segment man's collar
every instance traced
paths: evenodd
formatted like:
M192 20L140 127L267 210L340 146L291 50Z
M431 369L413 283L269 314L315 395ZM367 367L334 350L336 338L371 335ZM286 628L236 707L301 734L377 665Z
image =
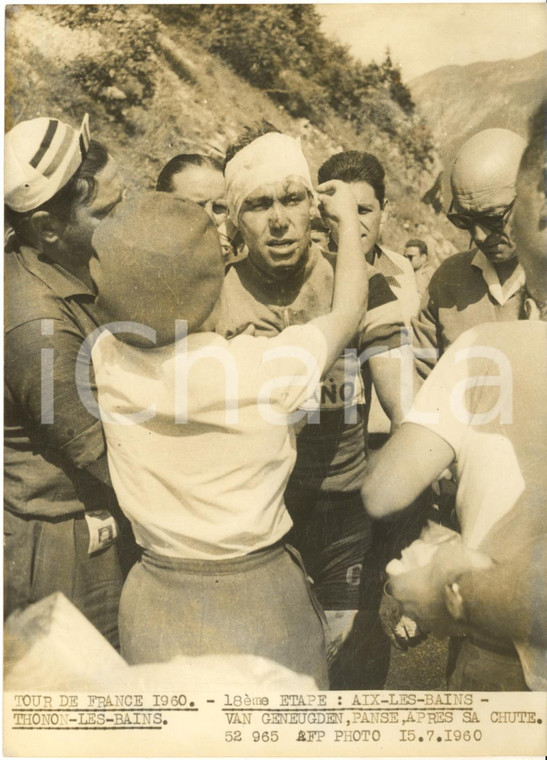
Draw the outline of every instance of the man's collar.
M60 297L64 299L82 295L90 296L94 298L95 294L80 280L74 275L35 249L27 246L21 246L19 249L19 255L24 267L43 282Z
M512 274L502 285L499 280L498 274L495 267L488 259L483 252L477 249L477 251L471 262L471 264L482 271L482 275L485 282L491 295L500 305L504 305L509 299L525 285L525 274L523 268L519 263Z
M476 249L475 255L470 263L484 272L487 267L493 268L491 264L484 254L478 249Z
M386 248L384 248L377 244L376 243L372 251L372 261L368 261L374 265L375 265L381 261L380 271L386 276L396 277L404 273L403 270L392 257L390 254L400 255Z

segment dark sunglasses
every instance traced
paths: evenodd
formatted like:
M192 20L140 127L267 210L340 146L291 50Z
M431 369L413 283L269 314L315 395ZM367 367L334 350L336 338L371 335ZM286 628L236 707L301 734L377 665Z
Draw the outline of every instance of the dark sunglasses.
M471 215L460 213L453 211L453 200L447 213L448 220L455 226L460 229L470 231L476 226L480 226L492 232L502 232L507 223L516 199L515 199L499 214L479 214Z

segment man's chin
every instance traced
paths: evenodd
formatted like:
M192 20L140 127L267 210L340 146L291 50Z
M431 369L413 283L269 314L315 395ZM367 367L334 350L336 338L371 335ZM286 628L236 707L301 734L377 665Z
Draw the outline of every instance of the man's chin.
M481 248L480 250L492 264L498 264L506 262L516 258L517 254L516 249L507 249L503 248L499 249L495 249Z
M306 256L295 256L291 258L274 260L270 260L268 271L272 278L282 280L289 279L302 269L306 261Z
M270 266L269 271L270 276L278 280L282 280L289 279L299 271L302 265L300 260L289 262L278 262Z

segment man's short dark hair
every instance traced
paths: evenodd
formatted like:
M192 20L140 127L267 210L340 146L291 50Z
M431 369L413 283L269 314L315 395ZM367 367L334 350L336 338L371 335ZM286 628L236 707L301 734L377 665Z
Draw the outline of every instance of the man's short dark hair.
M222 161L212 156L194 153L190 154L179 154L170 159L162 169L158 177L156 185L156 190L160 192L165 192L169 193L174 191L174 187L173 178L187 168L192 166L203 167L209 167L222 173L223 171L223 165Z
M26 221L37 211L46 211L62 221L67 223L72 220L76 206L91 204L96 196L97 188L96 175L106 166L109 156L105 147L97 141L91 140L87 154L77 171L70 179L53 197L36 208L26 212L16 212L5 205L5 217L7 222L13 229L19 239L24 240L25 236L24 230Z
M409 239L405 245L405 249L411 247L417 247L420 251L421 254L427 256L428 254L428 248L426 242L420 239Z
M250 126L246 126L244 132L232 143L228 146L224 163L224 169L229 161L241 150L255 140L264 135L270 133L280 133L279 129L266 120L262 120Z
M331 180L339 180L347 183L366 182L374 188L375 196L382 206L385 199L385 172L383 166L375 156L366 152L351 150L333 155L323 163L318 172L318 184Z

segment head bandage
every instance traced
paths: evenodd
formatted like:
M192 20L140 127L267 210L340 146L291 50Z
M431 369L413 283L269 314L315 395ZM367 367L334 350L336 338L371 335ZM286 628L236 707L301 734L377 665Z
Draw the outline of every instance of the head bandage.
M225 176L227 191L227 201L230 219L234 225L238 226L238 218L243 203L247 197L259 187L292 179L300 180L313 195L313 188L308 164L301 149L300 140L283 134L271 132L258 138L238 152L226 165Z

